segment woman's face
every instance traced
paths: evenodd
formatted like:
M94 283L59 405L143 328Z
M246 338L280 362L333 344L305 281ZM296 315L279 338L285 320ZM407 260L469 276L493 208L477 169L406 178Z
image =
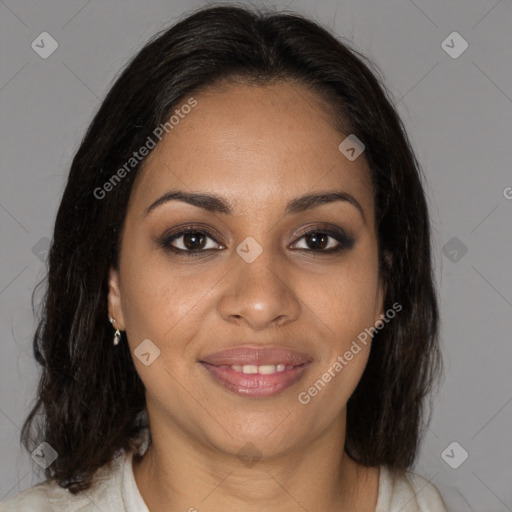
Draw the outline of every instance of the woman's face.
M123 232L119 268L110 272L109 313L117 319L116 327L125 329L136 369L146 388L148 410L152 427L164 428L227 453L236 453L249 442L267 456L306 446L324 433L344 428L346 403L361 377L368 358L371 339L356 352L352 341L378 320L383 308L383 294L378 275L378 255L371 184L364 153L351 161L337 148L347 135L336 132L319 97L302 86L283 82L267 87L236 85L222 92L210 91L194 95L197 104L183 114L148 157L133 187ZM164 196L175 191L216 196L217 200L202 201L204 208ZM303 195L340 193L345 199L327 201L297 201ZM193 226L191 233L171 238L183 226ZM212 354L235 347L242 350L215 358ZM282 349L258 354L260 348ZM210 210L221 202L230 207ZM344 357L352 348L352 358Z

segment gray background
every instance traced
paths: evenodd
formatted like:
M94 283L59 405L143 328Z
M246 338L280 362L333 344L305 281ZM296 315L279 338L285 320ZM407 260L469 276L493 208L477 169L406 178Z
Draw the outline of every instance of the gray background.
M429 2L417 0L370 1L298 0L271 4L307 14L354 42L355 46L378 65L392 93L425 174L435 240L436 278L439 286L442 323L442 342L446 368L444 384L435 398L433 418L414 471L432 480L455 511L503 512L512 509L512 400L511 359L512 277L511 266L512 171L512 2L508 0ZM1 234L0 317L2 336L0 367L0 501L42 480L42 471L19 446L19 430L34 396L39 373L32 356L31 339L35 325L29 298L36 283L44 276L44 257L69 164L86 129L118 71L155 32L171 24L186 11L206 2L169 0L125 1L74 0L70 1L0 0L1 48L0 89L1 115L1 172L0 217ZM43 30L49 32L59 45L54 54L43 60L30 46ZM455 30L470 44L466 51L454 59L440 45ZM447 452L453 466L465 449L470 456L455 470L440 455L454 440L461 446ZM460 49L458 41L447 43Z

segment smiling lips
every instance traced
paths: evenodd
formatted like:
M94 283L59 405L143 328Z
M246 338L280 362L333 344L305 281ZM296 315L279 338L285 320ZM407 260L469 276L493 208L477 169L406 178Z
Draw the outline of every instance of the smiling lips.
M255 397L268 397L279 393L290 387L300 379L313 359L306 354L290 350L283 347L267 347L263 348L245 347L238 347L210 354L199 361L220 384L239 395Z

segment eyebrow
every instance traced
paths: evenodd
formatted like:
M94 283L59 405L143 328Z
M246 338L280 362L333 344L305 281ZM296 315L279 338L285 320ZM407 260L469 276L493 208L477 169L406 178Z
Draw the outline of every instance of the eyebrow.
M214 194L202 193L190 193L179 190L171 190L166 193L153 202L145 211L145 216L159 206L171 201L181 201L202 209L211 213L219 213L227 215L233 215L233 209L229 203L221 197ZM348 202L357 208L366 224L366 220L364 211L360 203L351 195L342 191L330 191L303 195L293 199L288 202L285 208L285 214L295 214L326 204L332 203L338 201Z

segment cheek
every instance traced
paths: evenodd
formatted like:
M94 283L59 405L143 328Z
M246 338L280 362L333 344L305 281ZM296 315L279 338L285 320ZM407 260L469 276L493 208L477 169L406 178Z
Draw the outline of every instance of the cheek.
M138 340L149 338L160 346L161 333L165 328L169 329L175 317L179 315L182 302L173 303L173 297L177 296L176 290L177 286L176 279L172 272L166 270L142 240L139 244L133 233L127 232L124 237L120 269L122 306L125 319L126 331L131 345L136 345Z
M350 342L366 329L375 324L380 308L378 301L378 277L377 264L372 255L357 254L346 265L342 265L329 276L324 278L322 284L315 283L315 306L325 319L325 323L330 327L330 333L338 351L344 351L346 346L350 346Z
M223 276L222 268L199 272L200 267L192 264L188 266L182 263L173 263L167 255L153 250L153 252L134 251L123 263L121 270L122 282L122 302L127 334L132 350L144 339L149 338L161 349L164 356L166 347L172 346L174 353L185 349L189 341L199 333L208 309L212 307L215 285Z
M376 255L369 250L354 255L348 259L334 271L315 282L314 293L309 295L314 299L314 304L311 308L322 321L319 324L326 333L323 358L307 386L313 386L304 390L311 399L318 394L317 407L328 407L332 413L344 406L356 387L366 367L371 347L373 327L377 318L380 306L377 302L378 276ZM325 331L324 326L330 328Z
M153 266L145 269L138 269L134 272L130 272L130 277L123 282L123 310L125 314L127 334L135 338L149 338L153 340L160 346L172 332L174 326L180 322L197 302L197 291L192 287L187 287L171 272L162 272L157 267Z
M309 379L304 385L298 398L301 404L313 404L312 409L322 416L324 421L332 421L346 406L347 402L357 386L367 365L370 352L372 339L370 327L374 326L375 296L375 287L360 286L359 282L347 279L336 287L336 292L323 297L331 307L324 311L323 320L330 327L328 338L324 341L323 356Z

